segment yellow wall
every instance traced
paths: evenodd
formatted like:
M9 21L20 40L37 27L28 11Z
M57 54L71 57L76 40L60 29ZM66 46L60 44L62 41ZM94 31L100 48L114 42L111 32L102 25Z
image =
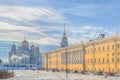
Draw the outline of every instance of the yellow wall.
M55 50L42 54L43 59L46 59L45 62L47 59L48 63L48 69L55 69L62 70L66 70L66 65L67 64L60 62L63 60L62 55L65 54L67 52L69 62L68 60L68 66L67 68L70 70L76 70L80 71L84 70L92 72L102 71L105 72L120 72L120 66L119 68L120 64L120 35L116 35L118 36L113 36L101 39L91 41L84 43L84 45L80 43L79 44L75 44L64 48L62 48ZM83 50L84 47L85 51L85 52L83 56L81 57L82 53L83 54L81 50ZM83 59L85 63L79 63L81 58L83 58ZM46 63L46 61L44 65L43 63L43 67L47 68ZM45 54L49 54L48 55L48 58L44 58L47 57ZM73 62L76 60L78 62ZM65 55L64 56L64 58L66 58Z

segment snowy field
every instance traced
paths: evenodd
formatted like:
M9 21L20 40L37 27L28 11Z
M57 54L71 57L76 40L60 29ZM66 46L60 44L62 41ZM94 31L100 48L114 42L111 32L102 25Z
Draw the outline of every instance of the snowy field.
M24 71L26 70L18 70L14 71L15 73L15 74L14 78L8 79L5 80L120 80L120 76L107 76L107 77L106 79L104 75L102 76L90 74L82 75L83 74L70 73L68 74L68 78L66 78L66 76L65 72L54 72L48 71L50 72L45 71L41 71L37 72L39 71L28 70Z

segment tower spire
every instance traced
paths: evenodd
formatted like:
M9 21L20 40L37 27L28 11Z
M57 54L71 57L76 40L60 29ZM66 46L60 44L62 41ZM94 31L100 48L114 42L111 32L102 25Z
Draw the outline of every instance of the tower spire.
M65 47L68 46L68 42L66 34L66 27L64 23L64 32L63 36L61 40L61 45L60 43L61 47Z
M24 35L24 40L26 40L26 37Z
M64 37L66 37L66 26L64 22Z

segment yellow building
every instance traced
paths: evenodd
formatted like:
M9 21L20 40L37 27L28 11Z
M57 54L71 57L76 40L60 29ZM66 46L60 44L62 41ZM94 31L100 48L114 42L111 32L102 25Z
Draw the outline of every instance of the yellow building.
M83 54L84 50L83 52L83 48L81 44L76 44L66 47L55 50L45 53L42 54L42 58L44 58L43 61L43 67L47 69L51 69L62 70L67 70L65 69L71 70L75 70L73 71L78 70L83 70L84 65L83 64L84 59L83 58L84 55ZM67 67L66 65L67 63Z
M102 38L88 42L86 43L85 50L86 50L85 57L85 67L87 71L91 71L93 72L97 71L110 72L114 72L112 73L116 72L120 72L120 67L119 69L120 61L120 35L113 35L115 36L105 37L107 38Z
M101 33L98 38L94 40L86 42L81 42L77 44L75 44L68 46L62 47L55 50L50 51L42 54L43 66L44 69L48 69L53 70L51 69L59 70L63 70L78 71L82 71L97 72L101 71L104 72L108 72L119 73L120 71L120 39L120 35L115 35L108 37L104 37L103 33L102 35Z

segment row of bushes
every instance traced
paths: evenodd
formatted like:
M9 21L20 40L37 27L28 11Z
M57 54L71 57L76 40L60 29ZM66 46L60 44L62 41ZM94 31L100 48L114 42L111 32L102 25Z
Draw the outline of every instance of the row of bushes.
M7 71L9 70L0 70L0 79L12 78L14 75L14 73L12 72Z

